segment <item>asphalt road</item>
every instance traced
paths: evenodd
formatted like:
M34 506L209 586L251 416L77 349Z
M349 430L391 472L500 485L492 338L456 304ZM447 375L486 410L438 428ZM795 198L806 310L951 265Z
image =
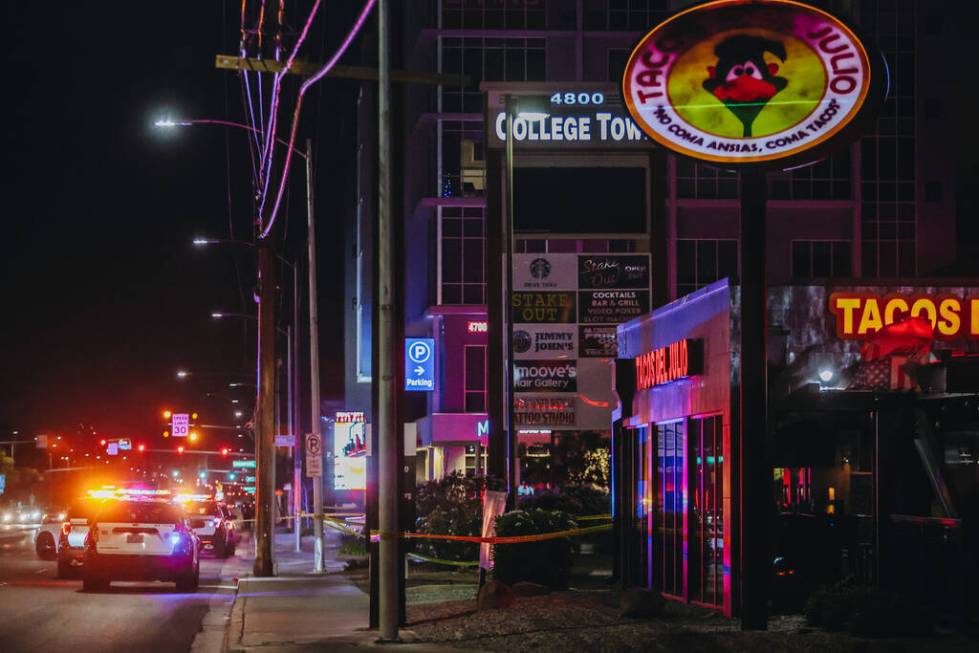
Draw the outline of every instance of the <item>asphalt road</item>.
M201 588L194 594L177 593L171 583L115 583L104 593L82 593L80 580L56 579L56 563L38 560L29 535L19 538L0 535L0 649L5 653L36 651L68 653L107 652L188 652L215 594L233 595L233 582L219 578L223 565L226 571L235 567L234 558L229 562L203 557L201 567Z

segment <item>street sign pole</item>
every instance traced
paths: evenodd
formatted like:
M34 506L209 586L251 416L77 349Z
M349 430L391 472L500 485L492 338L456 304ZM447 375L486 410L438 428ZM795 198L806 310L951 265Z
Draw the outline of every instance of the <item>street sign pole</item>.
M314 214L313 175L311 148L311 140L306 140L307 225L309 312L310 364L310 393L311 433L321 439L322 432L320 394L319 337L317 285L316 274L317 268ZM313 501L314 573L322 573L324 569L323 514L323 480L321 472L315 476L306 474L313 477ZM307 471L310 461L309 454L307 449ZM322 461L322 450L319 454L319 460Z

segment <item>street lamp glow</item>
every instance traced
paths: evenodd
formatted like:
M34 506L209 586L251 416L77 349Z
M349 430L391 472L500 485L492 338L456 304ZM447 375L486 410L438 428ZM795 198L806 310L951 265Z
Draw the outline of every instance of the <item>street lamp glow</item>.
M176 122L170 119L161 119L154 122L154 126L158 128L172 128L177 126Z
M179 370L175 373L178 379L183 379L187 378L190 374L191 373L185 370Z
M192 240L192 244L195 246L204 246L214 244L218 241L209 238L197 237Z
M243 416L243 412L241 411L235 411L233 415L237 418L239 418Z
M221 312L216 311L211 313L211 317L214 319L220 319L222 318L226 315L222 312Z

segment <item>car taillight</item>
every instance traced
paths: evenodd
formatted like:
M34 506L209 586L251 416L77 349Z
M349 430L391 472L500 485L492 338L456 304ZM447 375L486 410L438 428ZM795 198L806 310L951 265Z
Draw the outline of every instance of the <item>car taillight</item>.
M71 529L71 525L70 522L64 522L62 525L61 531L65 536L69 535Z

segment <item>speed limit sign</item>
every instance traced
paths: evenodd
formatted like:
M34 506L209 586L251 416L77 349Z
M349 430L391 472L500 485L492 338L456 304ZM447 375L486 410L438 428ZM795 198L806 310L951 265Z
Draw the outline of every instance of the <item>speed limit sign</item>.
M322 477L322 443L320 435L310 433L305 435L306 455L306 476L313 478Z

